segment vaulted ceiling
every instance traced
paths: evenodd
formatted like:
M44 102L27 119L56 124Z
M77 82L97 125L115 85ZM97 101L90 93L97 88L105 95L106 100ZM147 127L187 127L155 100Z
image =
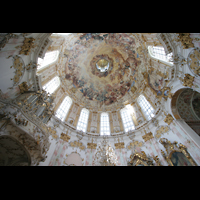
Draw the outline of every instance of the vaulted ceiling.
M101 33L97 34L87 33L82 34L77 33L66 36L67 38L63 44L62 53L65 57L64 63L58 66L58 71L59 71L63 88L80 104L89 109L101 109L104 107L109 110L114 110L118 107L123 107L125 102L129 101L130 103L140 94L136 91L143 87L144 79L142 73L147 72L148 53L145 53L146 49L143 44L144 40L136 34L128 33ZM104 60L108 64L107 69L102 72L99 70L97 65L100 60ZM63 35L58 37L64 37Z

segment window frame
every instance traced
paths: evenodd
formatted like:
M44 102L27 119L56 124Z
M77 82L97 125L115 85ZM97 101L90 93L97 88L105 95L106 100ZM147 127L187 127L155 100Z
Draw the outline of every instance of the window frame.
M107 135L107 136L111 135L110 128L110 122L109 117L109 113L105 112L102 112L100 118L100 135L102 136L106 136ZM108 119L109 120L105 123L108 123L108 126L102 126L102 118L103 114L105 116L106 115ZM101 133L105 131L103 131L102 132L102 127L108 127L108 131L105 132L109 132L109 134L103 134Z
M89 117L89 110L85 108L82 108L78 121L76 128L78 131L83 131L84 133L87 132L88 121ZM87 117L87 118L85 122L80 120L83 120L81 119L82 115L82 114L85 110L88 114ZM78 130L79 123L82 123L86 125L85 130L79 129Z
M44 85L43 84L42 89L46 91L47 93L52 94L59 88L60 84L61 84L60 79L58 76L56 76L54 77ZM51 92L49 92L50 87L51 88L52 88L51 84L53 84L53 81L57 81L54 79L57 79L58 83L59 82L57 86L58 87L54 87L56 88ZM48 87L49 89L47 89Z
M130 131L134 131L135 129L135 125L132 118L131 114L129 113L127 109L129 108L124 107L126 108L121 109L120 112L122 120L123 128L124 128L124 132L126 133ZM124 114L123 115L124 111L126 114L126 118L129 118L127 122L124 123L124 116L123 118ZM127 125L124 125L128 123L129 122L130 123L131 122L133 126L133 129L130 129L129 128L131 128L131 126L125 127ZM128 128L128 130L128 131L125 130Z
M154 115L155 110L152 106L147 100L144 95L141 94L138 98L137 101L138 104L141 108L144 115L148 121L152 119L155 115L155 113ZM143 103L140 103L141 102ZM152 115L154 116L151 116Z
M54 51L49 51L45 53L45 55L43 59L38 57L37 62L38 66L39 64L39 60L44 60L46 55L46 54L54 52L56 52L55 58L50 62L39 68L37 66L37 72L41 71L41 70L46 68L50 66L51 65L55 64L57 62L59 55L60 51L59 53L59 50L52 50Z
M69 111L71 106L72 106L73 101L72 100L69 96L66 96L62 102L59 107L56 111L55 116L60 119L60 120L64 122ZM62 112L67 109L67 112L65 112L65 115L62 120L61 118L57 116L57 114L62 108ZM62 107L65 102L65 101L69 101L68 106L69 104L68 108L66 105L64 109Z
M160 61L168 65L173 66L173 62L168 61L164 59L164 60L155 56L154 56L152 51L153 47L156 47L163 48L164 52L165 52L164 47L160 46L148 46L148 51L150 56L155 59ZM166 58L169 54L166 55L166 52L165 54ZM172 54L173 57L173 53L169 53Z

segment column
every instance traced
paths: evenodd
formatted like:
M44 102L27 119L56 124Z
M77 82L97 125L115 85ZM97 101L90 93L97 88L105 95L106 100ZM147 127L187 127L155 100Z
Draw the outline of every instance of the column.
M78 121L79 117L82 109L83 108L79 106L78 109L74 122L73 126L74 125L76 128Z
M122 131L124 131L122 121L121 115L119 109L117 112L119 123L121 132Z
M100 133L100 113L98 113L97 116L97 133L101 134Z
M141 108L137 102L136 103L136 104L138 108L138 109L142 115L145 122L146 120L146 118Z
M88 123L87 128L87 132L90 132L91 121L92 119L92 112L89 112Z
M137 126L139 125L137 119L135 115L135 113L133 113L132 116L133 121L136 127ZM134 104L136 103L132 103L131 105L135 111Z
M114 131L113 123L112 114L111 112L108 112L109 116L110 128L110 133L113 133Z
M54 112L58 109L61 104L66 96L66 94L63 94L61 98L60 98L58 102L55 106L54 108Z

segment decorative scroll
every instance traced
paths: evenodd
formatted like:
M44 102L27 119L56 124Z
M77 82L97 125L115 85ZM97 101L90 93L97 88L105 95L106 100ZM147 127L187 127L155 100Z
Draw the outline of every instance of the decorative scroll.
M166 160L168 162L169 166L195 166L197 165L190 155L187 151L187 147L180 143L178 144L177 140L171 143L168 139L164 138L161 138L159 142L165 147L166 151L166 154L165 152L161 150L163 156Z
M23 61L21 57L17 56L16 56L12 58L14 59L14 61L12 66L9 68L14 68L15 70L14 74L15 72L14 78L10 79L13 80L15 86L20 81L24 73L25 69Z
M134 154L130 155L130 161L128 162L128 166L153 166L153 161L148 157L147 156L145 152L144 151L140 151L142 152L140 153L136 151Z
M141 137L143 138L145 142L153 138L154 138L152 134L152 132L148 132L150 133L147 133L143 136Z
M34 43L35 39L33 38L25 38L23 42L23 46L22 44L21 49L19 53L20 54L29 55L29 54L31 50L31 49L35 47ZM19 48L21 46L18 46L15 48Z
M72 142L70 142L70 146L73 147L77 147L81 149L81 150L85 150L85 147L82 142L76 141Z
M62 133L61 134L60 139L61 139L67 142L69 141L71 137L69 135L68 136L66 132L66 134Z
M194 78L196 77L194 77L189 74L185 74L185 75L184 79L180 78L179 79L183 82L183 86L188 87L192 88L191 87L193 86Z
M174 119L171 114L166 115L165 113L166 117L164 120L164 122L168 124L169 126L173 121Z

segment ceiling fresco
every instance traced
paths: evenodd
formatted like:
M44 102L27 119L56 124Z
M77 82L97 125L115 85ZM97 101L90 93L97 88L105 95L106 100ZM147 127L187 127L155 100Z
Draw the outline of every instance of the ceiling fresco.
M141 45L134 35L123 33L103 33L99 34L86 33L82 34L72 34L71 39L67 40L66 43L65 49L67 53L67 60L65 64L65 80L73 86L70 90L73 93L81 93L83 97L90 101L97 101L100 105L104 104L108 106L116 102L117 102L129 92L134 92L138 86L142 81L141 73L139 69L142 65L143 61L143 57L137 52L138 47ZM102 59L109 65L108 69L101 71L97 68L97 64Z

